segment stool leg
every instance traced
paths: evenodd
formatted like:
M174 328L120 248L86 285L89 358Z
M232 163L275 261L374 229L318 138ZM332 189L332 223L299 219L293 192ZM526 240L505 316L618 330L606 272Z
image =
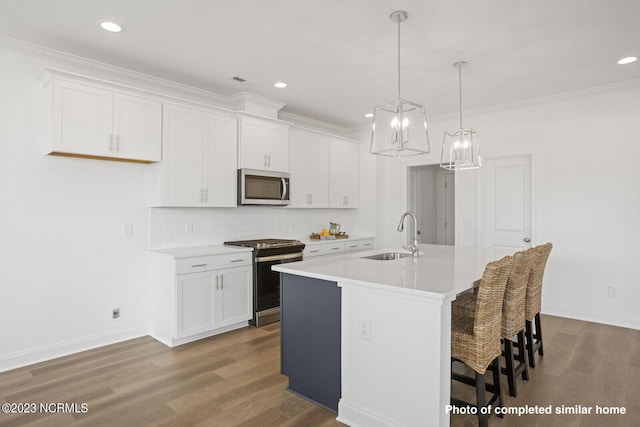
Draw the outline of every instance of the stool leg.
M498 395L497 402L495 406L498 407L503 407L503 402L502 393L500 383L500 374L499 357L498 357L492 361L493 385L494 385L493 389L493 393ZM504 416L500 412L497 416L501 418Z
M477 414L480 427L488 427L488 414L482 414L480 408L486 406L485 385L484 375L477 372L475 372L476 386L476 402L478 411Z
M530 367L535 368L534 345L534 341L532 329L532 322L529 320L525 320L525 327L526 345L528 357L529 365Z
M517 397L516 378L514 363L513 347L513 343L510 339L503 338L504 344L504 352L503 354L505 358L505 369L504 373L507 375L507 379L509 391L510 396Z
M538 350L538 354L543 357L543 346L542 333L541 322L540 313L535 314L535 322L536 332L535 336L539 345Z
M524 330L519 332L518 332L517 336L518 340L517 345L518 351L518 355L517 359L519 363L518 364L518 368L522 370L522 380L528 381L529 379L527 350L525 348L525 334Z

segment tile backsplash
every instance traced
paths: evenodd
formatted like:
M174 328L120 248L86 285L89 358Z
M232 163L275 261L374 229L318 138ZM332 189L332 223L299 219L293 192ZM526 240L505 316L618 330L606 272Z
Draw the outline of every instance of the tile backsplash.
M341 223L341 230L354 234L358 233L356 227L357 209L298 209L282 207L245 206L234 208L150 208L149 217L149 249L221 244L225 241L259 238L307 238L311 232L316 232L329 227L329 222Z

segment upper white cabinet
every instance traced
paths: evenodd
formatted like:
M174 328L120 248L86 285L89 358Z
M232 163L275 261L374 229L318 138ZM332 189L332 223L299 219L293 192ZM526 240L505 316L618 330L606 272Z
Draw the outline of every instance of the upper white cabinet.
M359 201L358 197L359 193L359 153L357 144L349 141L332 138L330 144L330 158L329 162L330 168L330 199L329 204L331 208L357 208Z
M247 116L239 116L238 155L238 168L245 168L263 170L270 170L282 172L289 172L289 124L271 120Z
M103 83L78 78L61 73L46 72L43 78L48 89L49 129L47 153L61 155L144 162L159 162L161 158L162 104L159 100Z
M330 140L328 136L292 128L289 137L289 151L291 182L291 202L290 207L303 208L329 208L329 150Z
M237 122L234 116L165 103L163 115L163 151L162 174L162 206L209 207L232 207L237 205L237 181L236 177L237 151Z

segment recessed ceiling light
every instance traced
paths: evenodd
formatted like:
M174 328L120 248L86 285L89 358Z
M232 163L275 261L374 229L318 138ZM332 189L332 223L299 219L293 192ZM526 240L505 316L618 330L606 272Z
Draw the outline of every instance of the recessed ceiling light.
M273 85L277 88L285 88L287 87L287 83L285 82L277 82Z
M637 57L631 56L620 59L617 63L623 65L629 64L637 61Z
M372 113L366 113L364 116L364 117L369 118L373 118L374 116L374 114Z
M113 22L107 21L105 21L100 23L100 25L104 30L117 33L122 31L122 27L119 25Z

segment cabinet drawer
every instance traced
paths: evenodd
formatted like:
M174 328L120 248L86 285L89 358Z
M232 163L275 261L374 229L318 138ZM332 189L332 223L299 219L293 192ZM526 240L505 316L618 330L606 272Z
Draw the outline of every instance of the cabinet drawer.
M369 250L374 248L374 239L367 239L365 240L360 240L349 242L345 242L345 252L353 252L360 251Z
M186 274L190 273L234 267L238 267L252 264L252 252L241 252L243 253L226 254L184 258L176 260L176 274Z
M344 242L332 242L325 244L317 244L309 245L304 249L303 256L305 258L309 258L319 256L331 255L336 254L340 254L344 253Z

